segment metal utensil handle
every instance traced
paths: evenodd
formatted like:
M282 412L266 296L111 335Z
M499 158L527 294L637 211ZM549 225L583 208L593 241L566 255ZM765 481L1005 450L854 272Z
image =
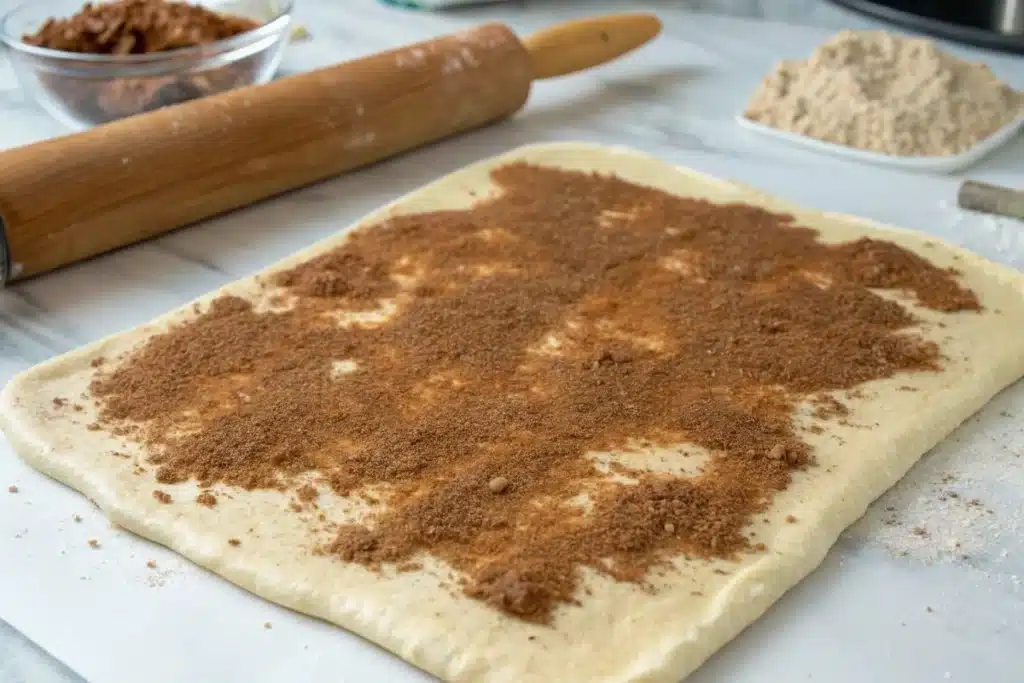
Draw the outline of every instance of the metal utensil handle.
M1024 220L1024 191L992 185L974 181L964 181L960 187L958 194L958 205L962 208L1002 216Z

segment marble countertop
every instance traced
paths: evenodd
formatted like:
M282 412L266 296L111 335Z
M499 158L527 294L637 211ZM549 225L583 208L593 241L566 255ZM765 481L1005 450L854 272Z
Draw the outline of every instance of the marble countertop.
M951 205L956 178L921 178L874 172L753 139L737 130L730 120L766 69L779 58L799 56L829 29L874 27L878 24L818 0L665 0L642 3L526 0L440 13L412 13L364 0L336 3L325 0L299 0L298 17L311 29L313 40L291 47L281 70L285 73L305 70L487 20L501 19L524 31L575 15L643 6L658 11L667 27L659 46L607 70L569 82L557 89L537 88L529 113L495 130L484 131L342 181L326 183L267 204L5 290L0 292L0 384L26 367L117 330L139 324L231 279L247 274L323 236L375 206L462 164L525 142L573 137L632 145L678 158L698 158L710 169L739 169L747 182L772 184L772 169L784 169L791 179L803 176L817 191L803 191L799 199L839 210L875 214L954 239L997 260L1024 268L1024 225L956 211ZM65 683L84 680L0 620L0 683ZM19 90L7 62L0 58L0 148L12 147L65 132ZM1001 642L1012 644L1024 597L1019 591L1023 546L1004 542L1001 553L985 571L1001 579L986 588L1016 605L1002 614ZM1018 140L969 171L971 177L1017 187L1024 186L1024 141ZM1024 89L1024 63L1021 59L953 48L991 63L999 74ZM906 192L934 195L927 221L886 190L901 183ZM962 674L957 680L1020 681L1008 672L1024 670L1018 646L1004 668L993 667L987 678ZM1024 409L1024 392L1003 399L1002 412ZM327 202L344 203L344 222L320 209ZM896 550L927 561L930 550L912 545ZM5 576L19 557L0 554L0 576ZM16 474L36 486L45 484L19 465ZM843 194L843 183L858 184L859 192ZM11 458L10 450L0 441L0 457ZM0 617L14 620L0 600ZM903 581L890 566L887 580ZM842 575L842 558L831 569ZM914 505L912 488L902 494ZM871 192L863 191L864 182L876 184ZM809 591L824 591L821 581Z

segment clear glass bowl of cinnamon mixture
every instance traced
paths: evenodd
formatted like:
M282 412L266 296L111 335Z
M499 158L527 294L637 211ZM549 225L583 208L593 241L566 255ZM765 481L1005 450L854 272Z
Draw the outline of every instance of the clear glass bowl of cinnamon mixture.
M165 0L119 0L83 5L81 0L29 0L0 19L0 35L22 86L53 117L72 128L81 129L240 87L268 82L274 76L290 36L292 0L284 0L269 14L264 0L233 1L230 12L219 10L217 4L194 4Z

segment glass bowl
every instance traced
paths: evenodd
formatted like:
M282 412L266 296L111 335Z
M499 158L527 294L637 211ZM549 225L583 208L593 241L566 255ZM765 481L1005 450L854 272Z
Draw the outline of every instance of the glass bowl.
M214 11L227 12L262 22L258 28L223 40L193 47L158 53L122 55L76 53L33 46L23 42L22 36L36 32L50 17L65 18L81 10L84 0L29 0L0 18L0 40L6 45L13 68L21 85L54 118L75 129L83 129L148 111L236 88L270 81L275 74L290 36L292 0L282 0L269 7L266 0L235 0L229 4L199 3Z

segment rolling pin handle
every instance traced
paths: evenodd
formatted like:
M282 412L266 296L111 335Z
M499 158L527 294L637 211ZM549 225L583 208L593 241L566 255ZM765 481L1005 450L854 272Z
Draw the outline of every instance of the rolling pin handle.
M634 50L653 39L661 32L662 22L653 14L626 14L603 16L571 21L553 26L523 39L523 43L530 55L534 80L553 78L571 74L603 64Z

